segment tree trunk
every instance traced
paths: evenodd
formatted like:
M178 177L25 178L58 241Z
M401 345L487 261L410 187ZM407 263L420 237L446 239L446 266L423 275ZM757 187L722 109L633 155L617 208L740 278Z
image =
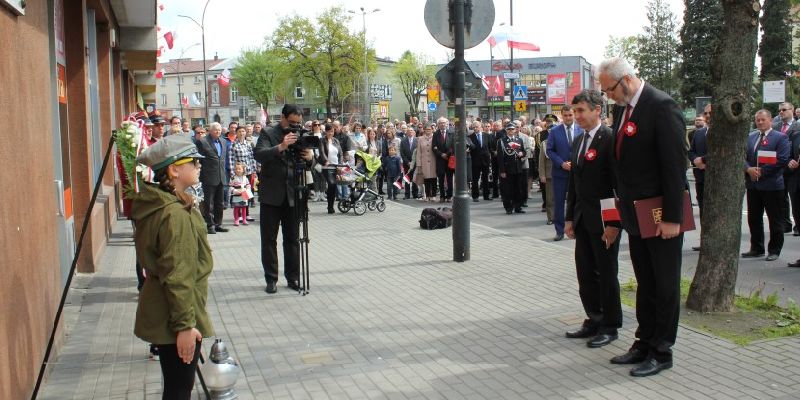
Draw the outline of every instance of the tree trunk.
M711 60L712 106L712 123L708 137L708 164L705 175L704 205L701 223L701 252L686 304L688 308L703 312L732 310L739 259L744 184L743 165L746 140L753 112L749 104L757 42L759 5L758 1L738 0L722 0L723 24L720 40Z

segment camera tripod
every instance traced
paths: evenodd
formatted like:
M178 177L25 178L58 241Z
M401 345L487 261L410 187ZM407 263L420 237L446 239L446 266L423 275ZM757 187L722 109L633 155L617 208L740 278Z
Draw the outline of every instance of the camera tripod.
M305 160L293 154L292 161L294 164L294 207L295 217L300 225L298 232L300 285L298 293L304 296L308 294L310 289L309 258L309 242L310 244L308 225L309 215L308 204L309 190L307 185Z

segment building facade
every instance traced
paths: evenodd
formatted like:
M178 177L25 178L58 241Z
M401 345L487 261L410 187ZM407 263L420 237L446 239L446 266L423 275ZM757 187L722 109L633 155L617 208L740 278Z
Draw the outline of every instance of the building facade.
M531 120L549 113L558 113L564 104L569 104L574 96L582 90L596 87L592 66L582 56L566 56L513 59L513 70L510 59L495 59L466 62L474 74L471 78L472 86L467 89L466 102L467 114L488 119L495 119L510 115L514 106L511 81L506 74L511 73L519 74L519 78L514 80L514 86L525 86L525 111L514 110L514 116L525 115ZM429 113L429 120L441 116L454 117L456 108L443 94L436 112ZM499 80L504 92L502 96L488 96L488 92L482 86L478 77L483 75L490 81Z
M146 99L154 99L157 33L155 0L86 0L77 2L62 0L0 0L0 99L0 118L8 125L6 145L0 148L0 179L6 189L0 195L0 216L5 228L0 233L0 252L3 256L3 277L0 281L0 334L4 339L0 351L0 364L7 366L0 374L0 399L30 398L61 295L71 266L81 226L87 221L88 225L77 267L82 273L95 271L119 213L120 190L113 165L100 173L104 155L109 147L112 131ZM96 182L100 189L92 213L86 214Z

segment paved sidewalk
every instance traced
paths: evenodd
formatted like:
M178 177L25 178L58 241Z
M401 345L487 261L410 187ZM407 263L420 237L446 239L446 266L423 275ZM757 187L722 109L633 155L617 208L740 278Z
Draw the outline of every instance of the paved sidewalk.
M634 311L626 307L624 327L619 340L602 349L589 349L579 340L566 340L562 334L582 321L571 250L528 237L516 237L479 225L471 226L471 262L452 263L451 230L425 231L418 229L419 210L391 201L385 213L369 212L363 216L326 214L321 202L311 205L311 295L303 297L287 289L281 280L277 295L266 295L260 261L258 226L232 227L231 232L210 236L216 264L210 282L209 309L218 335L225 340L244 370L236 385L241 399L782 399L800 398L800 341L796 338L760 342L743 348L681 327L675 349L675 367L652 378L631 379L627 367L608 364L608 359L627 350L635 328ZM160 371L157 362L147 361L147 345L132 335L136 296L133 251L128 224L120 221L99 273L77 278L67 310L68 336L41 397L45 399L160 399ZM632 275L629 263L621 266L620 282Z

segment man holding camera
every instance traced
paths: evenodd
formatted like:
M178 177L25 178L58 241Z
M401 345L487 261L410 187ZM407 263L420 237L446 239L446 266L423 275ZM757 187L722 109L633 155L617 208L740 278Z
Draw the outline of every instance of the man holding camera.
M282 227L283 237L284 273L288 287L293 290L301 290L299 280L300 248L298 240L299 236L300 215L308 205L304 194L296 195L295 191L302 177L297 175L296 162L301 159L305 164L303 170L311 167L313 162L313 151L309 149L299 150L293 146L298 140L298 134L302 129L302 111L297 105L285 104L281 112L280 122L265 128L255 147L254 158L262 165L259 177L260 225L262 265L265 275L267 293L277 292L278 268L277 240L278 228Z

